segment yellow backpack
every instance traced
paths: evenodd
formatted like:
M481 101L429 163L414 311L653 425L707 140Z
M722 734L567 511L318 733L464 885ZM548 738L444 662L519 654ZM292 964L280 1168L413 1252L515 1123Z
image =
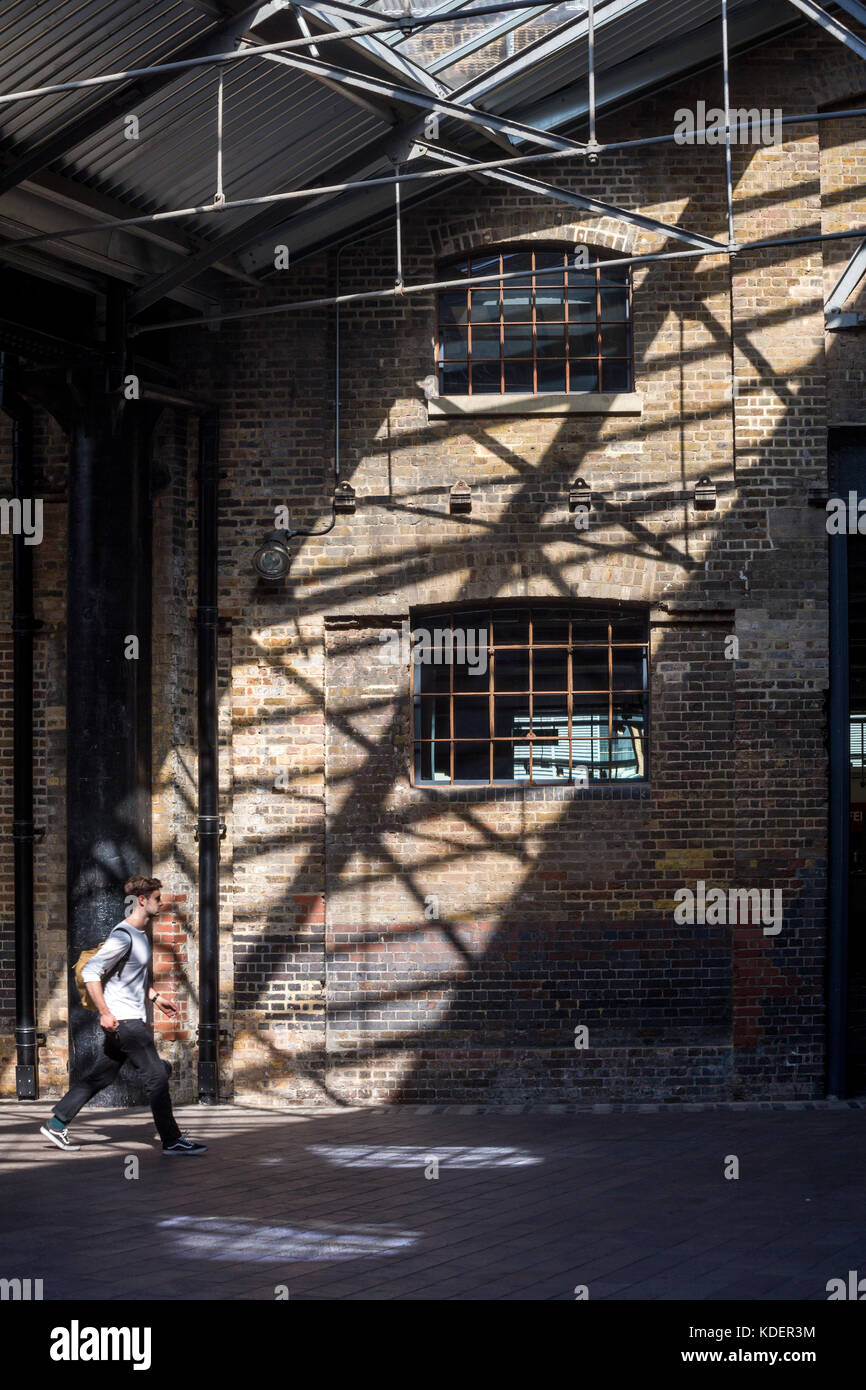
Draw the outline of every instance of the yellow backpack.
M97 1012L96 1007L89 996L82 975L83 969L102 947L106 941L102 941L95 947L82 951L73 967L74 980L81 1004L87 1010ZM103 984L116 971L120 971L128 959L132 949L133 939L127 931L129 938L129 946L119 960L102 975L101 980Z

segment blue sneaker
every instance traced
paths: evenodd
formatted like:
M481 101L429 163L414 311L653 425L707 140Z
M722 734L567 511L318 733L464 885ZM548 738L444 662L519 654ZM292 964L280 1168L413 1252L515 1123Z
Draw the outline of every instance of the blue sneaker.
M173 1145L163 1146L163 1156L169 1156L189 1154L194 1155L200 1155L207 1152L207 1146L190 1139L186 1133L182 1133L178 1140Z

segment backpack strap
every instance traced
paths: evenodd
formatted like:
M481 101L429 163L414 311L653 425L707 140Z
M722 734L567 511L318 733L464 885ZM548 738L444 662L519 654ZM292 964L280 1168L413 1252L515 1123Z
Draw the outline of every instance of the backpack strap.
M129 944L122 956L114 964L109 970L103 978L106 980L116 973L120 975L131 954L133 945L133 939L129 931L121 926L115 929L108 935L113 936L115 931L123 931L129 937Z

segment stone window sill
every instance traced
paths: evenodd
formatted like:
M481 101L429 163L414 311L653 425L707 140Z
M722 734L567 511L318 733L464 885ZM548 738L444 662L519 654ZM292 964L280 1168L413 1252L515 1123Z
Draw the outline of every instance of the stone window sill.
M492 415L497 416L537 416L583 414L642 414L642 396L636 392L617 393L469 395L438 396L427 399L428 417Z
M615 783L595 784L587 786L565 783L534 784L516 783L475 784L469 783L450 784L422 783L410 784L409 790L413 799L431 801L441 800L470 801L569 801L577 800L596 801L648 801L652 795L650 783L644 778Z

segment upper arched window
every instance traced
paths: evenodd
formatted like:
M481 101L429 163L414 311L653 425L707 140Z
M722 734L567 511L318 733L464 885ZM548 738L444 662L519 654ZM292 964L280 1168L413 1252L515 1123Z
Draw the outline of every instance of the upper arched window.
M438 297L438 357L440 394L579 393L619 393L633 390L630 267L619 265L586 270L575 261L597 261L605 254L592 248L533 248L477 252L442 269L443 280L497 275L499 280L441 290Z

